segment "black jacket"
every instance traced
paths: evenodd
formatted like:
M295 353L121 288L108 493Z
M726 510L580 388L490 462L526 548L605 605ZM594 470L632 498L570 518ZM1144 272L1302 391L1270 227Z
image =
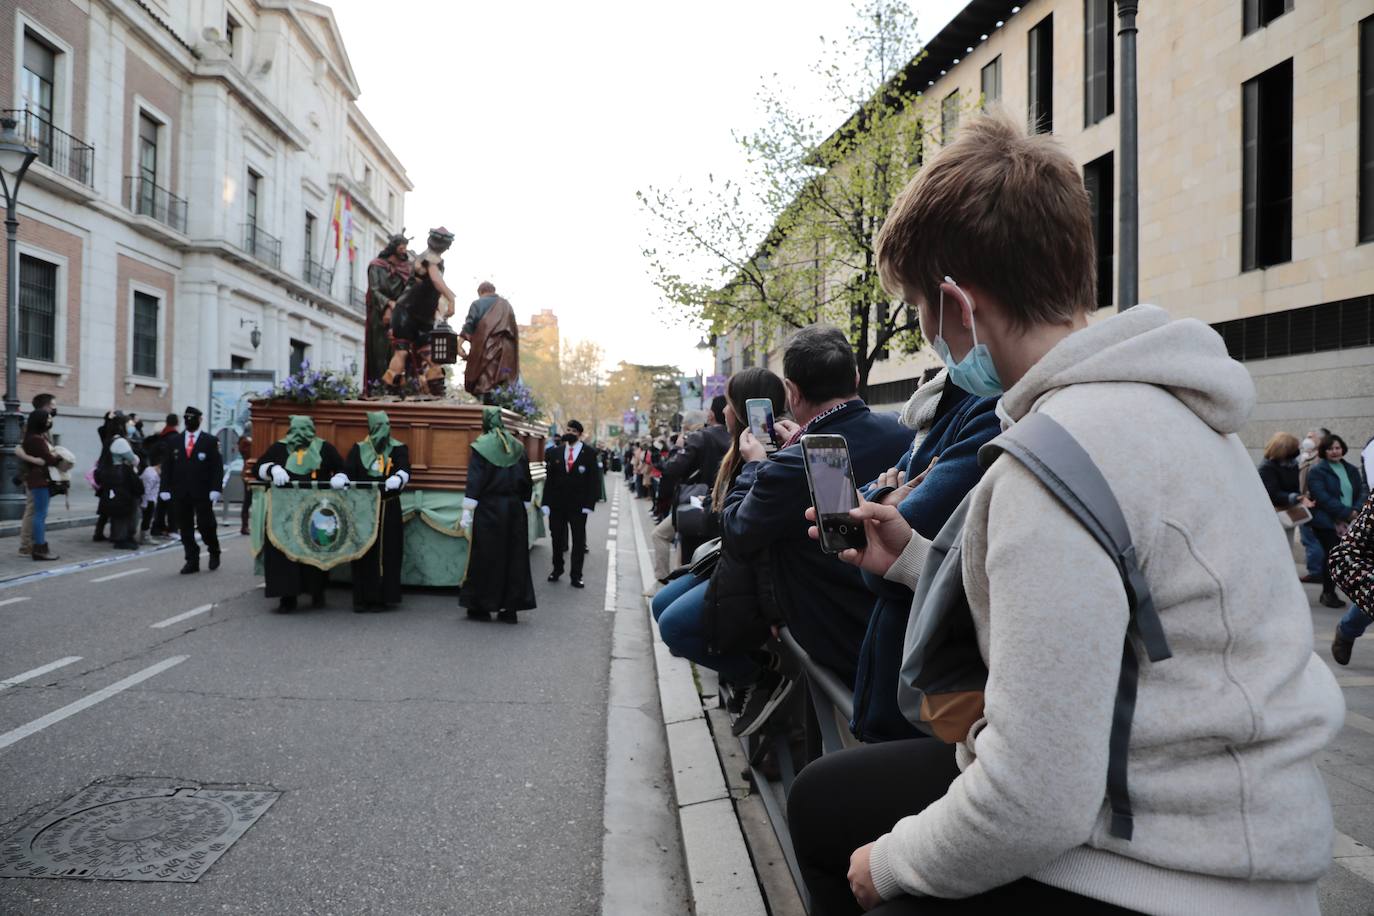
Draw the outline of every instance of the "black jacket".
M161 469L161 491L169 493L175 498L208 499L211 493L220 491L223 481L223 462L216 437L202 430L195 433L184 432L170 438ZM187 455L186 436L196 436L191 456Z
M668 487L671 491L684 482L706 483L709 487L713 484L721 463L730 446L730 435L725 426L708 426L689 435L682 449L664 465L661 487Z
M595 450L584 443L576 459L571 474L567 468L567 445L559 446L546 452L546 477L542 503L553 511L568 513L579 512L584 509L594 509L601 496L601 478Z
M1279 462L1266 458L1259 466L1259 475L1273 506L1277 509L1288 508L1301 502L1301 495L1299 482L1300 470L1298 462L1294 460Z

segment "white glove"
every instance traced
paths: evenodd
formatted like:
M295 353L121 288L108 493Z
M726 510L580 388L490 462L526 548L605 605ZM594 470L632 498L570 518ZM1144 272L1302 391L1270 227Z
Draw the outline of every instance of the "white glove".
M399 475L394 474L385 479L384 486L386 491L399 491L403 485L403 481Z
M593 509L588 508L584 508L583 510L582 508L582 513L588 515L592 513Z
M159 492L159 499L164 502L171 500L171 496L170 492Z
M279 487L286 487L291 481L290 476L285 469L274 464L269 467L270 473L270 477L273 485Z
M348 476L341 472L331 476L329 483L330 487L337 490L346 489L350 482Z
M546 506L541 506L541 511L545 518L548 518L550 515L550 507Z
M209 495L210 500L214 505L220 501L222 494L218 491L212 491Z
M524 502L523 505L526 510L529 510L532 505L532 502Z
M464 509L461 515L460 526L465 530L470 530L473 522L473 512L468 509Z

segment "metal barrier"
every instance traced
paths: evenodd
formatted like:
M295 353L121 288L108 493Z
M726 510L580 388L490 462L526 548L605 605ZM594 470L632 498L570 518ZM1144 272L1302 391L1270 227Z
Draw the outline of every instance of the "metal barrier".
M812 760L856 744L853 738L846 738L847 726L853 715L853 691L833 672L814 662L784 626L772 647L783 659L784 674L795 677L797 685L785 706L776 710L762 728L753 735L739 739L749 765L750 778L764 806L803 905L810 912L810 900L792 844L786 816L786 799L798 772ZM764 758L771 753L780 777L776 781L763 771Z

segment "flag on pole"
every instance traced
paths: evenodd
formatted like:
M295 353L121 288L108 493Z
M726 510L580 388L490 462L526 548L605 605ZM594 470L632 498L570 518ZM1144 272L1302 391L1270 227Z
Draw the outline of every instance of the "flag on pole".
M348 255L349 263L355 262L357 249L354 237L354 221L351 200L351 195L344 195L342 228L343 243Z
M337 263L342 248L343 232L343 192L341 188L336 188L331 221L331 226L333 237L333 245L335 256L335 263Z

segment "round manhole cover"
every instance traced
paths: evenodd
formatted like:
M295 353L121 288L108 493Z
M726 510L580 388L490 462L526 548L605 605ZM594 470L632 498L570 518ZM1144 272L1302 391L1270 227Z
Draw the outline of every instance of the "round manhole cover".
M164 881L195 881L278 797L274 792L128 788L93 786L11 837L0 848L0 876L95 878Z

